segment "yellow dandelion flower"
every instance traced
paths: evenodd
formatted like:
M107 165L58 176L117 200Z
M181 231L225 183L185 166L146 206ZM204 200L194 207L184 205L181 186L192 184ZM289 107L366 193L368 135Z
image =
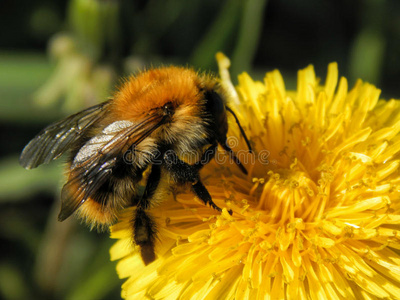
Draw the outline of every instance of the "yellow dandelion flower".
M121 278L128 278L122 287L122 296L127 299L303 299L374 299L379 298L400 299L400 289L400 100L379 100L380 91L372 85L359 81L349 90L346 78L339 78L336 63L330 64L324 86L320 83L311 66L299 71L297 91L286 91L282 75L277 71L267 73L263 82L254 81L245 73L239 76L239 84L235 90L229 80L227 57L218 55L223 83L233 99L231 103L255 149L253 155L238 151L239 158L247 165L249 176L243 175L237 167L221 162L224 156L217 155L216 160L205 167L201 175L216 205L224 208L222 214L203 205L189 193L165 201L151 212L158 224L159 239L156 250L159 259L145 267L137 249L132 244L132 227L130 223L134 208L127 209L120 222L111 228L111 237L118 239L111 250L112 260L118 260L117 271ZM232 138L235 149L246 149L244 141ZM235 138L241 135L233 125L229 134Z

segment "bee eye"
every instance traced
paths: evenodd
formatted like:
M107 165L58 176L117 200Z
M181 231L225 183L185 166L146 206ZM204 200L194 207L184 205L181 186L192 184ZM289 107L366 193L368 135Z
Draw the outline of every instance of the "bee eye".
M174 111L174 108L172 102L170 102L166 103L163 107L163 114L166 115L172 115Z
M205 97L207 101L207 110L214 116L216 120L218 120L222 117L223 118L225 114L225 106L222 99L219 94L214 91L208 91L205 93Z

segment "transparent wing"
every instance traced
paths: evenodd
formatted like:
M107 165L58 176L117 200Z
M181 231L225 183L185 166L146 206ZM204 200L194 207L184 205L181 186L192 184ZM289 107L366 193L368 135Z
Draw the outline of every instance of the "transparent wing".
M50 125L44 129L33 139L26 145L21 154L19 162L24 168L29 169L35 168L42 164L46 164L62 155L65 151L69 149L72 143L86 132L88 128L104 116L110 106L111 100L110 100L91 107Z
M123 158L124 153L130 148L139 144L164 123L165 117L158 115L154 115L137 124L127 121L117 121L106 127L101 134L96 136L87 142L80 150L77 154L71 166L70 175L68 181L63 188L61 197L62 201L62 206L59 218L60 221L65 220L89 198L99 202L100 195L98 191L113 175L113 169Z

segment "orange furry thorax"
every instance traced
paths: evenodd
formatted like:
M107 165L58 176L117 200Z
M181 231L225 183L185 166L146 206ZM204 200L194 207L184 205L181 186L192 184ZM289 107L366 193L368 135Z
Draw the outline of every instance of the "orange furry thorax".
M119 89L114 96L114 100L113 111L117 119L126 120L133 120L144 117L153 110L161 107L170 102L176 107L183 105L192 106L198 106L202 96L200 91L205 87L213 86L213 81L208 76L200 75L191 69L171 66L157 69L150 69L140 73L136 76L131 76Z

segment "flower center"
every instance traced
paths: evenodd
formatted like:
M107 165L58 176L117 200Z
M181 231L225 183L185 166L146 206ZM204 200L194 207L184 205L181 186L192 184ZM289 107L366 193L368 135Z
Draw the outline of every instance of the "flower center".
M304 172L284 169L273 172L269 171L269 179L263 187L263 189L258 201L257 209L264 210L267 214L271 223L281 225L294 222L298 218L305 220L307 220L315 216L318 205L315 197L318 193L318 188L314 181L310 179L308 175Z

